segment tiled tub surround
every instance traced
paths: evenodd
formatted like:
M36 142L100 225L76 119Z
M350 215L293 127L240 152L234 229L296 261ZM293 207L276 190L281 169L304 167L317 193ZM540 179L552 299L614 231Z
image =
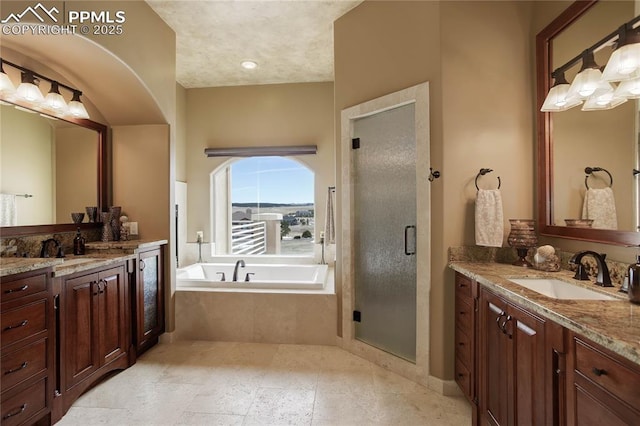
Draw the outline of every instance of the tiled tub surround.
M604 288L597 286L591 282L573 280L573 272L565 270L552 273L492 262L473 262L452 260L449 267L475 280L497 294L561 325L603 346L635 363L640 364L640 305L635 305L629 302L626 295L618 292L618 287ZM508 278L521 278L530 277L552 278L561 280L596 291L605 293L618 299L611 301L581 300L560 300L550 298L511 282Z
M237 342L317 344L336 345L337 323L337 303L334 288L334 268L329 268L324 289L313 290L221 289L215 288L177 287L175 295L176 322L175 337L180 340L230 341Z

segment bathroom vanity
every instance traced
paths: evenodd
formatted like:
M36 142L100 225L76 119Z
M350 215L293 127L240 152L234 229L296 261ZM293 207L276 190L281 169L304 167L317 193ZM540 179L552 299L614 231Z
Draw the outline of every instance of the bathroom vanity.
M0 263L2 297L0 307L2 319L1 377L2 425L53 424L64 415L79 396L110 372L127 368L134 363L138 354L157 343L158 337L164 330L163 278L164 264L163 251L167 240L100 243L88 243L89 255L61 259L3 258Z
M640 394L638 390L640 377L640 305L631 305L624 296L617 296L616 289L598 290L610 295L613 300L584 300L556 299L542 295L512 282L509 278L524 277L552 277L571 282L570 272L548 273L523 269L509 265L492 263L453 262L449 266L456 271L455 285L456 303L456 350L455 377L462 391L472 404L474 424L610 424L634 424L640 416Z

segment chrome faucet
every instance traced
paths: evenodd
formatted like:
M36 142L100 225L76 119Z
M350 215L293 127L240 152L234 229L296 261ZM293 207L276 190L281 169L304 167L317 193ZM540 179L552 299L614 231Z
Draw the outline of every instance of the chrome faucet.
M596 261L598 269L598 272L596 280L596 285L607 287L613 287L608 268L605 261L606 257L606 254L600 254L593 251L583 251L575 254L569 261L570 264L578 265L574 278L578 280L589 280L585 269L581 262L582 258L586 255L590 255L594 257Z
M240 267L244 268L245 266L245 261L243 260L238 260L235 265L233 274L232 281L234 282L238 281L238 268Z
M57 258L63 258L64 256L63 249L61 243L57 239L53 238L49 238L49 239L42 241L41 246L40 257L45 258L50 257L48 249L49 243L54 243L57 250L56 255Z

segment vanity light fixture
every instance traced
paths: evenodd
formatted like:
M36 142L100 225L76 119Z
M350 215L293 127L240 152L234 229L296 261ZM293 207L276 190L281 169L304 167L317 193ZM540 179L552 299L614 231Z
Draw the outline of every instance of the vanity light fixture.
M16 93L19 100L23 100L35 105L41 104L44 100L44 98L40 90L36 84L36 78L32 72L21 72L21 83L18 87Z
M603 72L603 79L607 81L620 81L632 79L640 77L640 34L637 29L634 29L631 24L625 24L619 28L617 45L608 62Z
M51 88L44 100L43 107L44 108L55 112L64 114L68 109L67 103L66 102L60 93L59 88L59 83L55 81L51 83Z
M0 60L0 95L8 96L13 95L16 91L15 87L8 76L4 70L3 66L3 62L4 61Z
M619 84L614 94L619 97L624 97L628 99L640 99L640 77L637 78L623 81L622 80Z
M249 60L241 62L241 66L245 69L250 70L256 69L258 65L257 62Z
M58 118L89 119L89 115L80 98L82 92L75 88L71 87L21 66L0 58L0 101L31 112L44 112ZM4 70L3 64L20 71L21 83L16 90L10 77ZM51 85L49 93L44 97L38 86L43 81L48 81ZM72 93L71 101L67 104L60 91L61 87Z
M570 98L568 95L570 85L566 80L564 72L554 73L554 84L544 102L541 109L542 112L555 112L564 111L574 107L582 103L581 99L577 97Z
M69 112L73 117L83 119L88 119L89 115L86 109L80 99L81 92L76 90L73 94L72 100L70 101L68 106L69 108Z
M549 91L541 109L542 112L557 112L564 111L579 104L584 100L583 111L591 111L611 109L625 102L629 99L640 99L640 15L635 17L563 65L555 69L551 75L556 81ZM616 48L609 59L603 73L595 61L594 53L604 48L610 47L615 44ZM565 73L581 61L582 65L580 70L567 90L567 82L564 77ZM612 82L620 82L617 88Z
M569 89L568 96L569 98L578 97L585 99L592 95L599 95L607 92L610 88L610 83L606 82L602 80L602 74L597 63L595 61L593 51L585 50L582 56L582 66L579 72L574 79Z

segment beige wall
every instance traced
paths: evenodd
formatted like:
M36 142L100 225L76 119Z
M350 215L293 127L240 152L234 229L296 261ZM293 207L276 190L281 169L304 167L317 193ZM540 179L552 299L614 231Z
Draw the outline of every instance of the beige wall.
M186 182L187 178L187 131L186 127L187 119L187 93L186 89L176 82L176 126L175 163L176 181Z
M475 193L473 180L480 167L491 167L501 176L505 218L533 217L533 159L534 151L532 99L532 38L530 28L531 3L525 2L384 2L367 1L338 20L334 26L335 60L336 116L346 107L424 81L430 81L431 166L442 172L442 178L432 183L431 330L431 375L443 379L452 379L454 366L453 328L453 273L446 268L448 247L474 243L473 208ZM341 169L341 158L337 159L337 171Z
M244 147L257 146L318 145L317 155L296 157L315 172L316 212L316 226L322 226L327 192L327 187L335 184L333 164L334 158L333 83L306 83L302 84L292 84L191 89L187 89L187 127L188 241L195 241L196 231L203 230L205 241L211 241L209 184L210 174L229 158L206 158L204 149L210 147Z
M0 193L13 194L32 194L33 198L16 197L18 225L38 225L48 223L54 223L55 193L54 154L53 147L54 130L50 121L41 117L37 114L32 114L20 111L8 106L0 106Z

